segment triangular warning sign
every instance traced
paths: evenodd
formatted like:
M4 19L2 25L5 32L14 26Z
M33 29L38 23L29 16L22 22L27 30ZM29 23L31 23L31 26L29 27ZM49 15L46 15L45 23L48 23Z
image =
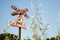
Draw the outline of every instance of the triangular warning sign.
M22 27L20 28L26 29L26 27L24 23L24 21L22 17L23 16L19 16L13 23L12 21L12 26L18 27Z

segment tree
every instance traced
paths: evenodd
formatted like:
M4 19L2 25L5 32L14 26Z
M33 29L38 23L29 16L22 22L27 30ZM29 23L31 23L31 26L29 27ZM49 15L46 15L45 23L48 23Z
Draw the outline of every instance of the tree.
M57 31L57 35L56 39L59 40L60 40L60 31L58 29Z
M28 37L27 37L25 38L23 39L25 40L32 40Z
M50 38L46 38L46 40L50 40Z
M41 38L39 36L40 40L46 40L45 36L47 35L46 30L48 30L49 26L50 28L50 23L44 24L46 23L43 23L42 15L40 15L44 12L39 10L40 6L41 5L35 4L34 5L31 1L32 11L34 12L31 12L35 14L34 15L32 18L31 26L33 34L33 36L34 40L36 40L36 37L37 39L39 34L37 34L38 32L37 28L38 29L39 29L42 34L40 35L42 35Z
M55 40L55 37L52 37L51 40Z
M18 36L14 34L6 33L2 34L4 33L0 34L0 40L18 40Z

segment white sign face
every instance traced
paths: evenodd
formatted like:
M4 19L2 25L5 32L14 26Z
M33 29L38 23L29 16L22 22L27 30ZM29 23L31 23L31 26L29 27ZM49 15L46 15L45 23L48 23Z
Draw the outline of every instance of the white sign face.
M17 26L22 28L26 29L26 27L22 18L22 16L20 16L18 21L17 22Z
M17 20L17 24L20 28L20 26L24 26L24 22L22 18L19 18L18 22Z

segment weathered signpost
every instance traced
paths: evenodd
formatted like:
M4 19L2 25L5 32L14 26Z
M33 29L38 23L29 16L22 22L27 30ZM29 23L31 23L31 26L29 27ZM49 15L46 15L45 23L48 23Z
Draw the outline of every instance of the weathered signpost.
M16 7L12 5L11 8L15 10L15 12L11 13L12 16L19 15L17 19L11 23L11 26L18 27L19 29L19 40L21 40L21 28L26 29L26 27L24 23L24 21L22 17L23 14L26 18L29 18L29 16L25 13L29 10L26 8L22 10L21 10Z

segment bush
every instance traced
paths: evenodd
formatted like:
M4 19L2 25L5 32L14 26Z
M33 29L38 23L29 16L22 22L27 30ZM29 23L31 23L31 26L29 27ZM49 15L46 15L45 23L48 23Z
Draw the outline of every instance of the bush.
M19 39L17 35L8 33L3 33L1 34L0 35L0 40L18 40Z

